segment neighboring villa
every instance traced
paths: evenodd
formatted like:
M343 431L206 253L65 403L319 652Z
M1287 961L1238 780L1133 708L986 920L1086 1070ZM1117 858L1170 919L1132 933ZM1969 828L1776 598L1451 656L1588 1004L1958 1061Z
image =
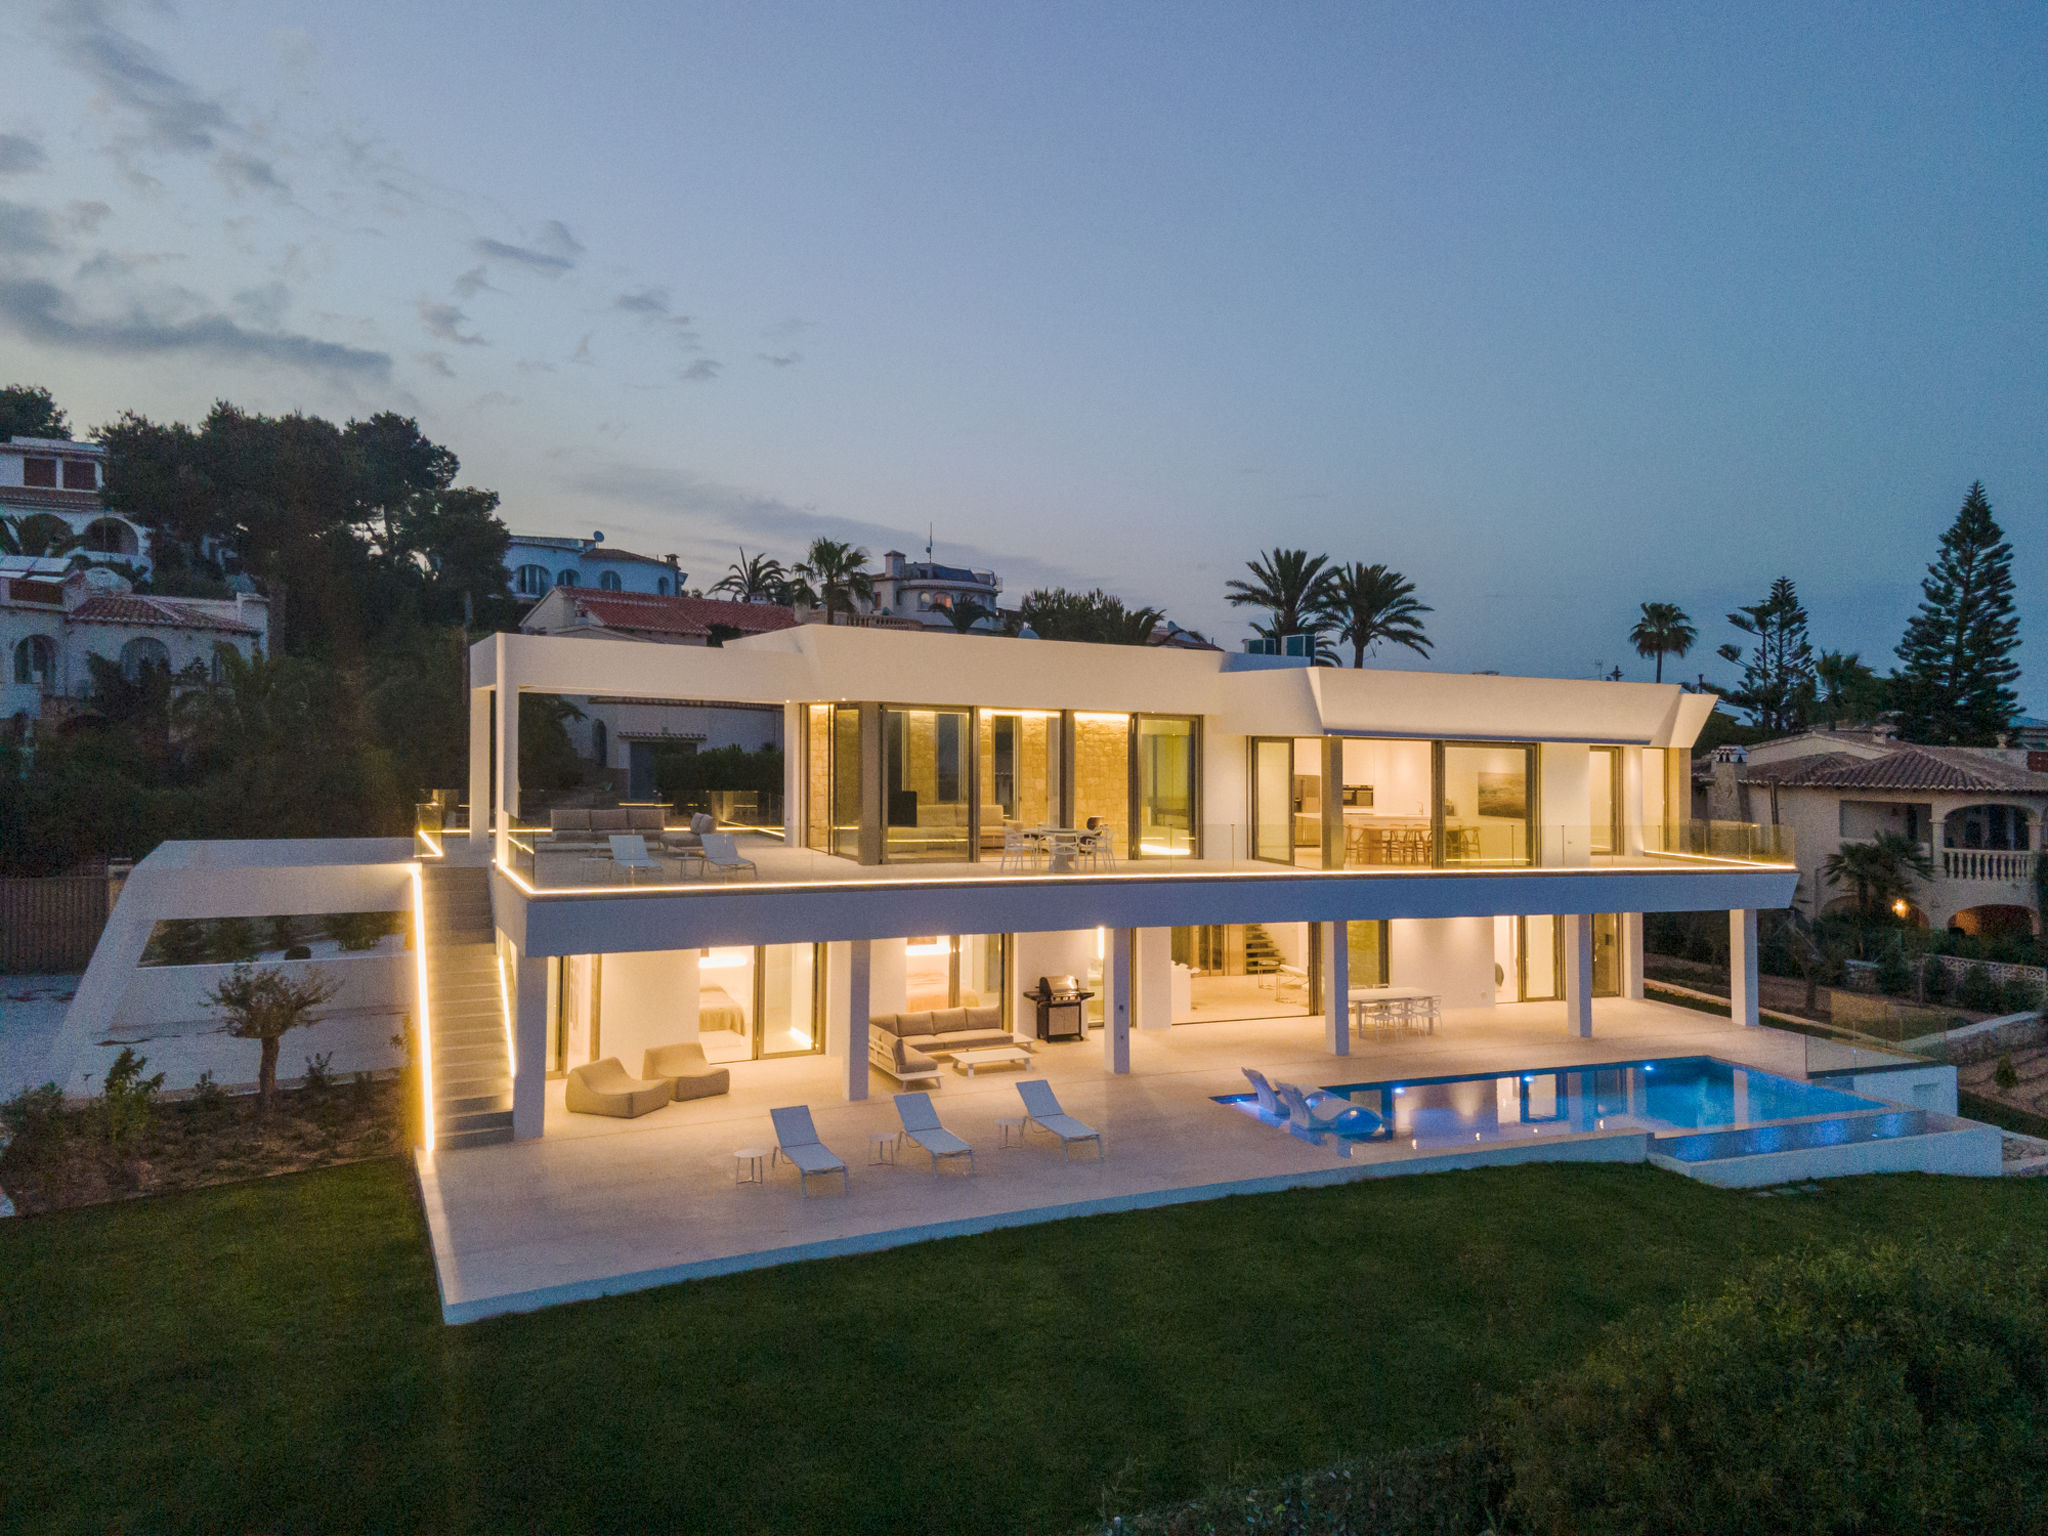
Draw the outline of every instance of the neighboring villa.
M997 628L1001 583L995 572L943 565L933 561L909 562L901 551L884 552L881 573L875 577L873 612L914 620L928 628L953 628L949 612L955 605L973 603L988 614L980 627Z
M128 580L100 566L60 572L33 569L63 562L0 559L0 653L7 669L0 677L0 719L15 723L41 719L55 707L73 708L90 693L94 679L88 658L96 656L115 665L133 682L147 665L165 668L176 678L198 668L201 676L218 679L227 650L247 660L266 651L269 607L263 598L245 593L219 600L147 596L133 592Z
M76 553L89 562L122 565L144 578L152 569L148 531L139 524L106 509L102 500L106 448L93 442L15 437L0 443L0 517L25 520L41 515L58 517L77 544ZM81 563L66 552L67 565Z
M569 695L585 718L568 726L581 755L620 776L628 799L645 802L656 796L656 758L661 751L700 751L736 746L752 751L782 746L782 710L764 705L679 704L672 699ZM791 608L767 603L743 603L698 597L619 592L564 584L554 589L521 619L522 633L691 646L718 646L730 640L792 627L799 621Z
M538 599L557 586L665 596L680 594L687 579L674 554L658 558L605 547L603 532L595 532L588 538L561 537L514 534L504 557L514 596Z
M1899 915L1917 926L1957 930L1971 935L2036 934L2042 930L2034 871L2048 800L2048 750L1918 746L1869 732L1814 731L1749 747L1722 747L1693 769L1696 814L1714 819L1782 825L1791 831L1801 874L1800 906L1824 911L1854 904L1854 889L1825 884L1822 867L1845 843L1862 843L1888 832L1920 846L1932 865L1932 877L1916 880L1918 895Z

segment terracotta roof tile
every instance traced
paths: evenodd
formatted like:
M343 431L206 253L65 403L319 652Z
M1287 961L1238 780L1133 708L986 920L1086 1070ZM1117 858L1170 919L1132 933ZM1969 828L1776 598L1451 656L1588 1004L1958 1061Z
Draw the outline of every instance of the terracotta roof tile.
M714 626L747 634L762 633L794 627L797 621L792 610L785 606L688 597L627 593L578 588L565 590L578 613L606 629L687 638L710 637Z
M257 626L232 620L211 611L175 600L130 594L92 596L66 614L67 621L145 626L181 627L239 634L257 634L261 632Z
M1740 766L1737 775L1744 783L1776 783L1780 786L1845 789L2048 794L2048 776L1970 749L1897 744L1877 759L1837 752ZM1697 765L1700 777L1711 776L1711 765L1702 759Z

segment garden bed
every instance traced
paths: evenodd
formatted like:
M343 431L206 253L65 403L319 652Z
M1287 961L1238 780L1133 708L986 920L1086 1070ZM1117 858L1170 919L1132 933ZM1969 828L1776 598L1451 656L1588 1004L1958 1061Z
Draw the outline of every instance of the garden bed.
M6 1107L16 1137L0 1156L0 1184L18 1214L31 1215L397 1155L406 1147L406 1097L399 1076L361 1076L279 1092L266 1116L255 1095L207 1092L149 1106L142 1123L115 1141L104 1101L59 1106L54 1094L25 1094Z

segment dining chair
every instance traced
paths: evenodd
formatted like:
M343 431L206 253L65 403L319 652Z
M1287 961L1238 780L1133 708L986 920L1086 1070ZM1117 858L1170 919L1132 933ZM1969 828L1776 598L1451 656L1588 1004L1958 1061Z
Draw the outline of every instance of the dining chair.
M1006 822L1003 828L1003 846L999 869L1010 869L1014 863L1017 867L1036 870L1041 848L1040 840L1028 837L1023 827L1018 823Z

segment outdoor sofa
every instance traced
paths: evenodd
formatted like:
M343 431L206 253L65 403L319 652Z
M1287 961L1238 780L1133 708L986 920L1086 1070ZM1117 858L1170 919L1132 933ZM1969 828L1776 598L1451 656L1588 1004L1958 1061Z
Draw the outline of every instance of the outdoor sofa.
M938 1060L960 1051L1018 1043L1002 1025L1002 1006L996 1005L919 1012L871 1015L870 1023L870 1054L872 1063L900 1082L938 1077Z
M722 1095L729 1092L730 1074L727 1068L710 1066L700 1044L693 1041L676 1043L647 1050L644 1054L642 1077L649 1080L664 1078L673 1080L673 1100L680 1101Z
M668 1078L636 1079L628 1075L620 1059L610 1057L569 1070L565 1085L565 1108L571 1112L633 1118L652 1112L672 1101L673 1085Z

